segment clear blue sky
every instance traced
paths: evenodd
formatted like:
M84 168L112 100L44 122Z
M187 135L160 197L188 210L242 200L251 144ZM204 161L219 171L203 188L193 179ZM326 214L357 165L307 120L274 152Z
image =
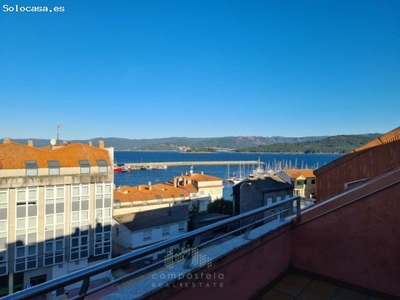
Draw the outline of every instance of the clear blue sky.
M62 124L60 139L88 139L96 137L120 137L136 139L178 136L195 137L252 136L304 136L386 132L400 125L400 0L357 1L337 0L294 1L266 0L261 1L177 0L148 1L28 0L2 0L0 18L0 138L55 138L57 124ZM5 12L3 4L65 6L65 13L37 13Z

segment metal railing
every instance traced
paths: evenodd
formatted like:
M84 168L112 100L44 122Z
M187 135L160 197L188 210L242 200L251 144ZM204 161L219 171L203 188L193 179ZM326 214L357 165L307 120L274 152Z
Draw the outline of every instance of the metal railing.
M168 248L188 241L192 241L194 247L200 247L221 238L227 234L223 235L208 241L200 245L202 235L228 226L233 224L237 224L242 220L252 218L251 222L242 227L232 230L228 233L231 235L236 232L243 233L243 237L247 240L251 231L256 223L264 222L269 218L276 218L287 212L291 216L296 215L297 221L300 221L300 196L295 196L278 202L274 204L261 207L206 226L157 243L131 252L120 256L105 262L100 263L75 272L49 281L25 290L19 291L7 296L1 298L1 300L32 299L60 289L77 282L83 281L78 295L70 299L83 299L87 296L105 288L127 280L159 265L164 262L159 262L113 280L93 289L88 290L91 277L101 273L115 269ZM282 210L272 215L265 217L256 219L256 216L278 207L288 204L293 204L296 200L296 205L289 209ZM185 259L184 266L187 267L190 265L191 256Z

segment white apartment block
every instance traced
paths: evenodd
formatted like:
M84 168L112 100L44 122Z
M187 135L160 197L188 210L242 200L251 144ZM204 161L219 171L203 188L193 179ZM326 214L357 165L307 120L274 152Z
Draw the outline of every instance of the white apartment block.
M100 141L98 147L82 144L55 144L36 149L31 141L26 146L6 139L0 146L0 296L13 293L30 285L35 285L73 272L111 258L111 233L113 193L113 148L104 148L104 143ZM98 276L98 278L110 276L107 272ZM57 291L59 295L65 291Z

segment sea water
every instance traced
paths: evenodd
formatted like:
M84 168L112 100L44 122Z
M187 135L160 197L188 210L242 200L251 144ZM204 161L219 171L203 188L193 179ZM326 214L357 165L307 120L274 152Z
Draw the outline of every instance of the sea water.
M204 172L204 174L215 176L223 179L234 174L238 175L240 174L244 177L249 175L259 165L248 165L240 164L241 161L259 161L263 163L262 167L266 169L299 168L307 168L316 169L342 156L338 154L287 154L253 153L220 152L212 153L183 153L175 151L115 151L114 155L115 163L147 163L155 165L165 162L210 161L238 161L237 165L199 165L193 166L193 173L199 173ZM130 172L122 173L115 173L114 180L116 186L124 185L135 186L151 182L152 184L163 183L171 180L175 177L190 172L191 166L170 166L165 170L158 169L144 170L134 170ZM228 200L232 199L232 184L226 184L224 188L224 199Z

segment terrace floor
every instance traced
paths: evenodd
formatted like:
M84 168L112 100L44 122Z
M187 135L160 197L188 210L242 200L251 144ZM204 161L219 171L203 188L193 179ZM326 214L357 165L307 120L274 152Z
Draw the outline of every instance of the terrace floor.
M291 272L286 275L261 296L257 300L292 300L296 299L307 300L366 300L372 300L389 299L385 297L377 297L376 294L365 289L361 289L354 287L345 286L341 283L337 282L329 282L320 278L317 279L310 275Z

